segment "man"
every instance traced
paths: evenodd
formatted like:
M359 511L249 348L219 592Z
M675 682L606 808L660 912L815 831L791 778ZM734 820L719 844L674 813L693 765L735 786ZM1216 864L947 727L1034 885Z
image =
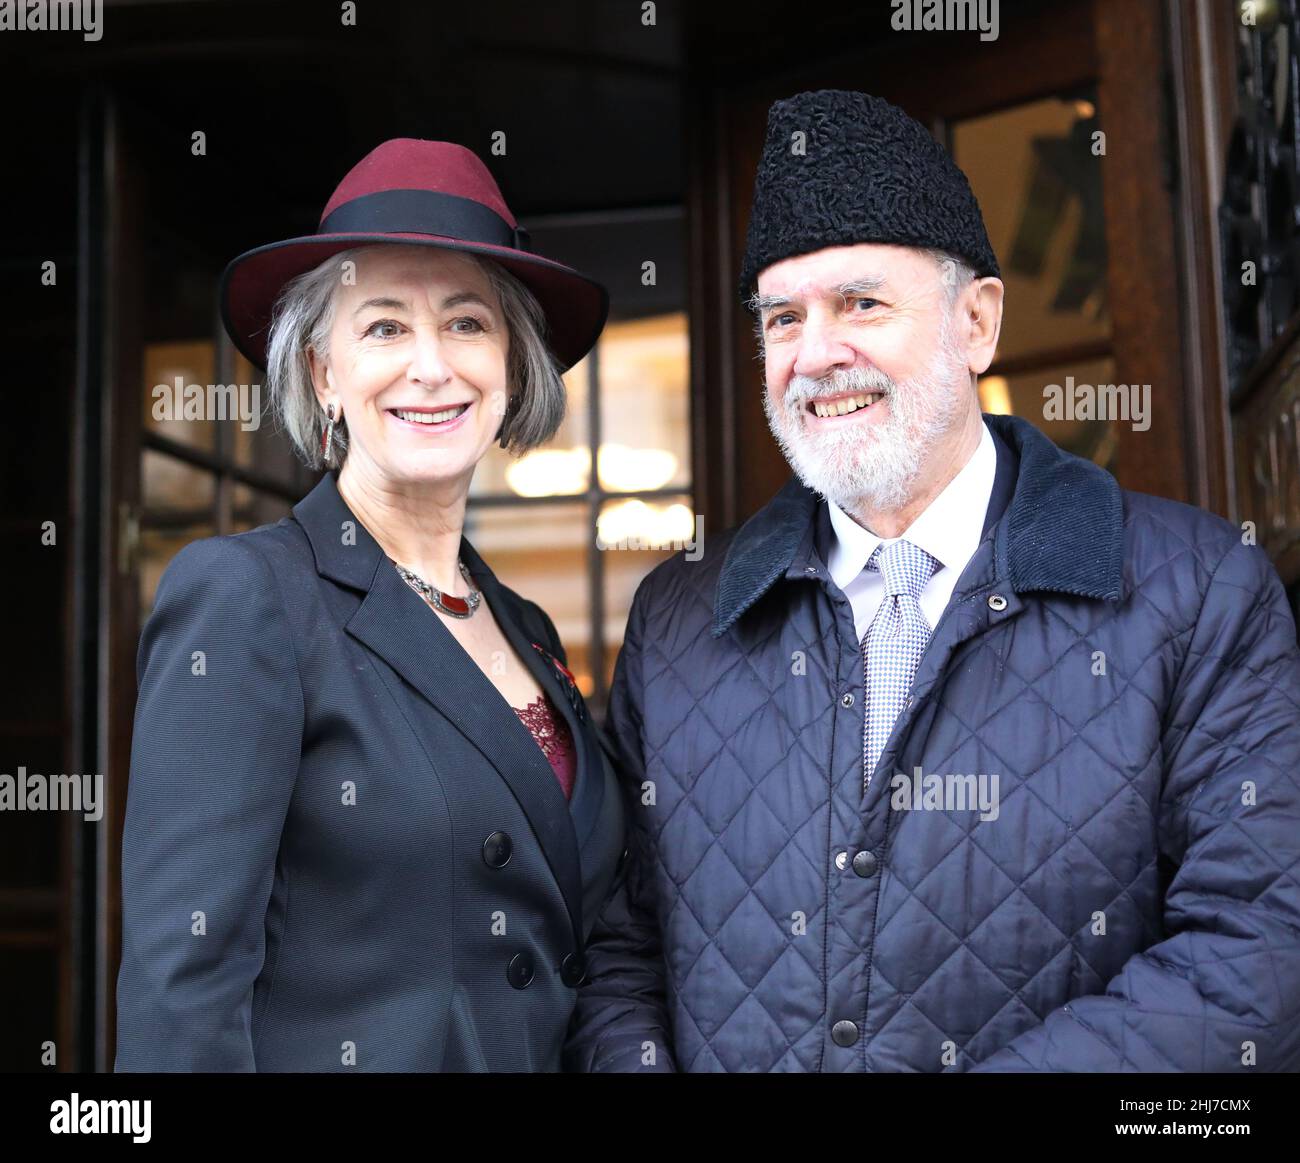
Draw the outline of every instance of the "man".
M812 92L774 105L757 180L741 289L757 309L771 428L798 477L732 536L710 539L699 562L678 556L653 571L637 592L611 698L610 723L637 806L624 879L596 925L568 1050L572 1069L607 1071L1282 1071L1300 1069L1300 661L1283 589L1265 556L1226 521L1181 504L1125 491L1101 468L1059 450L1024 419L980 415L976 380L994 358L1004 302L998 267L967 180L923 127L886 102L860 93Z

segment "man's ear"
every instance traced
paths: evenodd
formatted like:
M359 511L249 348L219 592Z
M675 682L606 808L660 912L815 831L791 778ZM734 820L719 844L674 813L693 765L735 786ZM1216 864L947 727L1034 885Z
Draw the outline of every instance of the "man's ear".
M995 355L1001 327L1005 287L998 277L988 276L973 281L974 293L962 297L969 302L962 307L966 313L968 362L970 371L977 375L983 374L991 364Z

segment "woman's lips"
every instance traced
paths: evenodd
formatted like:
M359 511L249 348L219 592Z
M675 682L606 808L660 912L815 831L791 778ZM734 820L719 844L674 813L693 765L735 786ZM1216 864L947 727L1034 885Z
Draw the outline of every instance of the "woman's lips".
M437 408L420 407L416 408L386 409L387 414L397 423L408 429L432 433L443 433L457 428L463 424L472 406L471 401Z

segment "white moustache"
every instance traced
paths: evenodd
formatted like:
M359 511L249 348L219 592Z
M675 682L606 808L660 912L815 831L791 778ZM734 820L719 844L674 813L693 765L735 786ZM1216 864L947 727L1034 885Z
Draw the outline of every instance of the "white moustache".
M791 378L785 397L786 405L802 405L812 400L854 392L880 393L887 397L894 394L896 386L890 378L879 371L863 369L854 369L850 371L834 373L830 376L818 379L796 375Z

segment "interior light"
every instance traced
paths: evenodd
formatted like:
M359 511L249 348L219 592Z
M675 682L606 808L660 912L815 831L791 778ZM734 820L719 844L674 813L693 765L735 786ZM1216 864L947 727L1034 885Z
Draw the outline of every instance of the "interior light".
M978 383L979 397L982 412L1004 416L1014 414L1010 394L1009 381L1003 376L996 375L981 378Z
M566 449L537 449L510 463L505 470L506 483L513 492L522 497L536 497L585 492L587 488L590 470L590 452L584 448Z
M668 484L677 472L677 457L667 450L652 448L634 448L616 443L605 443L600 446L598 458L598 475L603 488L611 491L627 492L659 489Z

